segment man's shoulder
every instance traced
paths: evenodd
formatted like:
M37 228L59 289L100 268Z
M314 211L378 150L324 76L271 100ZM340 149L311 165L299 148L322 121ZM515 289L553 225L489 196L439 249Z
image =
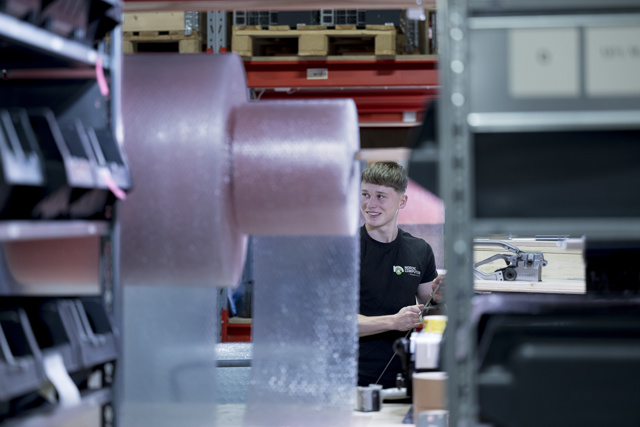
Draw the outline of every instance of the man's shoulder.
M430 252L432 249L428 242L422 238L414 236L408 232L399 228L399 236L404 244L408 245L415 250L422 250Z
M399 232L399 236L404 240L411 242L419 243L428 244L425 240L419 237L414 236L401 228L398 228Z

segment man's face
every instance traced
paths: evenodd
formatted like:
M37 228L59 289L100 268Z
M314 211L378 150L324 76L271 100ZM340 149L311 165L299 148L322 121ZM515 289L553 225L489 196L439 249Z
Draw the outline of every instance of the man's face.
M406 195L397 193L393 188L389 187L362 182L361 187L360 209L367 225L375 227L379 227L394 222L399 209L404 208L407 199Z

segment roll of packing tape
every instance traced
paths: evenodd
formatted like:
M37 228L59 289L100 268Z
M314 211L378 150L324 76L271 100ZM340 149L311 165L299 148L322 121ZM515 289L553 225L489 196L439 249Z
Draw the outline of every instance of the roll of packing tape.
M381 385L371 384L365 388L361 386L357 387L356 404L356 410L362 412L376 412L381 410L382 404L382 391L383 387Z
M446 372L424 372L422 373L414 373L412 378L413 384L413 397L414 421L418 419L418 415L423 411L442 410L447 410L447 391L446 384L448 376Z

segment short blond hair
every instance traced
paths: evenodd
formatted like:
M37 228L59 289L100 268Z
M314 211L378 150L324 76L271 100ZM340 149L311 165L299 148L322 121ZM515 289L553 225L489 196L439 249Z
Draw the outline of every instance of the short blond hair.
M408 177L407 170L401 165L395 162L376 162L368 165L362 172L361 177L361 182L393 188L397 193L403 193L406 191L408 184Z

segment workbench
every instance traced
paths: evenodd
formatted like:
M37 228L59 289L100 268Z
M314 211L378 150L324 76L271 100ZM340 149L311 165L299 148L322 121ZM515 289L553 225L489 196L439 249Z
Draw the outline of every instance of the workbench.
M406 426L409 424L401 424L412 405L408 404L384 403L380 412L359 412L354 410L352 420L351 427L395 427ZM219 404L217 407L217 425L228 427L242 427L242 425L246 404Z
M351 427L383 427L394 427L412 425L414 424L404 424L402 423L411 407L411 404L393 403L384 403L380 412L362 412L354 411Z

